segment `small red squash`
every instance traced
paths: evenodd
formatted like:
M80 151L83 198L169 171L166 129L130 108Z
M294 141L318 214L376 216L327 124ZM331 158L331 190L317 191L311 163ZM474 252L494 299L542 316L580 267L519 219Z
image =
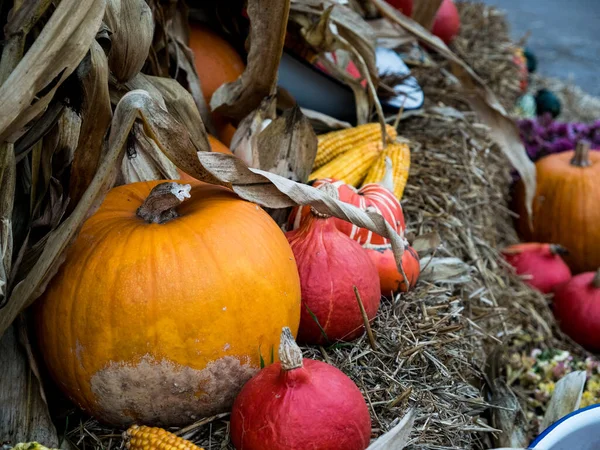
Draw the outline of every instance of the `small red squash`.
M372 183L365 185L359 190L341 181L330 178L316 180L312 186L317 188L325 184L331 184L337 189L339 199L343 202L350 204L364 210L372 210L380 214L400 233L405 231L405 222L402 208L400 203L391 190L378 183ZM362 245L380 245L389 243L388 240L379 235L341 219L334 218L333 222L339 230ZM288 222L288 230L299 228L301 220L310 214L310 206L295 207L290 216Z
M399 291L406 292L416 284L420 274L420 261L417 252L410 246L406 246L402 259L402 267L408 280L408 286L399 270L398 270L391 246L389 245L367 249L367 253L379 271L381 295L388 296Z
M553 310L562 330L575 341L587 349L596 352L600 351L600 269L596 272L587 272L574 276L571 280L556 287L554 299Z
M514 267L517 274L528 277L523 280L534 288L545 294L552 292L553 288L558 285L569 280L572 276L569 268L560 255L568 253L565 248L559 245L538 243L522 243L510 246L502 250L502 255L509 264Z
M349 450L365 450L370 443L371 422L368 408L360 391L351 379L338 369L324 362L302 358L301 350L296 344L289 329L283 328L279 353L280 361L262 370L246 383L234 403L231 416L231 439L237 450L286 450L290 449Z
M455 4L454 4L453 0L443 0L435 16L433 25L431 30L432 34L438 37L446 44L449 45L459 32L460 28L460 16Z
M313 209L310 214L302 222L300 228L286 233L289 242L297 262L301 285L302 308L300 328L298 338L302 342L312 344L321 344L328 341L351 340L363 334L364 330L364 321L354 291L354 285L358 289L369 320L375 318L380 302L379 276L375 266L363 248L356 242L338 230L332 217L320 213ZM337 191L329 183L320 187L334 197Z

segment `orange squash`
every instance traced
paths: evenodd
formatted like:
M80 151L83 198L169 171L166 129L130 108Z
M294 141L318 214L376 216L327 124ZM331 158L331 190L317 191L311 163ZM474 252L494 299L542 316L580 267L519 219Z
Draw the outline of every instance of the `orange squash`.
M590 152L588 144L580 143L575 151L563 152L546 156L536 161L537 185L533 206L532 231L529 228L524 199L524 188L520 181L515 188L515 209L520 217L517 223L517 227L522 237L527 241L555 243L568 249L570 254L563 256L573 273L597 270L600 265L600 199L600 152L594 151Z
M194 54L196 70L200 79L201 87L206 102L210 109L210 101L214 93L222 84L235 81L244 71L245 65L241 57L227 41L206 27L195 23L190 23L190 38L189 45ZM236 128L225 118L216 113L212 113L213 119L219 139L229 146Z
M87 220L61 268L35 306L36 327L41 351L50 372L58 385L76 404L102 421L121 426L137 423L159 426L186 425L199 418L230 410L234 399L245 382L258 371L263 362L267 365L276 360L281 328L288 325L296 336L300 318L300 282L294 256L284 235L275 222L257 205L240 199L228 189L203 183L192 186L169 182L153 181L120 186L110 191L98 211Z

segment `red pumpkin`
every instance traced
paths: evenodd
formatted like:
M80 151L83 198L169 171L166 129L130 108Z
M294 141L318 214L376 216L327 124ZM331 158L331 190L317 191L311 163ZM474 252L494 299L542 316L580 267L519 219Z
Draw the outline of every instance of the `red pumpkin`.
M403 233L405 229L405 222L402 208L400 203L391 190L378 183L369 183L358 190L352 186L331 178L315 180L312 187L318 187L326 184L330 184L337 188L339 199L343 202L351 204L363 210L372 210L382 215L398 233ZM336 227L342 232L362 245L380 245L389 244L388 240L379 235L341 219L334 218L333 221ZM310 206L295 207L288 220L288 229L297 229L304 218L310 214Z
M289 242L296 259L301 282L302 305L300 330L298 340L310 344L321 344L338 340L351 340L363 334L364 330L364 321L354 291L354 285L358 290L369 320L375 318L380 302L380 287L378 271L368 255L360 245L337 229L333 218L322 214L312 209L310 215L303 220L300 228L286 233ZM328 183L320 187L326 191L334 197L337 191Z
M538 243L526 243L509 246L502 251L503 256L508 263L515 268L516 274L525 276L524 281L534 288L545 294L552 292L553 288L558 285L569 280L572 276L569 268L560 255L563 255L567 253L566 249L558 245Z
M301 350L295 343L289 329L283 328L279 353L280 361L262 370L248 382L235 400L231 416L231 439L237 450L286 450L290 449L349 450L365 450L369 445L371 429L369 410L359 389L343 372L324 362L302 358Z
M381 295L388 296L399 291L406 292L416 284L420 274L420 261L417 252L410 246L406 246L402 259L402 267L406 275L409 285L407 286L404 278L397 267L393 252L390 245L367 249L367 253L379 271Z
M596 272L588 272L577 275L567 282L559 285L555 289L553 310L562 330L575 341L587 349L596 352L600 351L600 269Z
M433 25L431 30L432 34L440 38L447 45L451 43L454 38L458 35L460 28L460 17L457 8L452 0L443 0L435 16Z
M413 0L386 0L386 2L395 8L400 11L405 15L409 17L411 17L413 8Z

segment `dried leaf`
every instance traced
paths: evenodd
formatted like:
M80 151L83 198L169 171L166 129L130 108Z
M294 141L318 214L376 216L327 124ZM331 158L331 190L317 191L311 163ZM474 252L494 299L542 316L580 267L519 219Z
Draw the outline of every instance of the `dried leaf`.
M52 3L51 0L37 0L39 1L18 2L14 2L13 8L9 11L6 23L3 30L4 34L4 39L1 58L0 59L0 86L4 83L22 58L26 39L29 32Z
M528 442L526 430L527 428L527 420L519 402L515 395L503 379L495 379L491 387L492 391L492 398L490 404L497 407L492 409L492 425L503 432L497 435L496 444L502 447L526 447Z
M320 112L304 108L301 108L301 112L308 118L315 132L322 133L335 130L351 128L352 125L350 123L343 121L337 119Z
M241 120L258 107L263 99L275 90L279 63L282 53L290 5L290 0L270 0L267 9L261 0L248 0L247 11L250 21L250 48L248 54L246 69L236 81L220 86L213 95L210 102L211 110L228 117Z
M443 0L420 0L414 4L414 10L411 17L416 22L429 31L433 25L435 16Z
M167 109L172 116L179 122L184 125L190 134L192 140L199 151L211 151L210 144L208 140L205 127L201 116L194 100L190 93L181 86L178 82L173 79L147 76L147 80L159 91L164 99Z
M377 47L380 47L398 50L401 47L412 45L415 41L414 37L410 35L396 24L382 18L380 19L371 20L367 22L375 34L377 45Z
M32 164L31 209L33 217L44 214L38 211L42 205L52 178L59 176L66 167L71 163L78 140L81 123L81 117L70 108L65 108L52 130L40 141L33 147ZM44 206L49 210L54 209L55 205L46 202ZM61 207L60 214L50 214L59 219L64 211ZM60 192L62 198L62 186Z
M0 117L0 142L14 134L19 135L22 128L45 109L53 97L58 87L76 68L87 52L100 26L105 6L105 0L65 0L60 2L40 34L26 54L0 88L0 99L2 99L3 113ZM44 88L48 91L32 104L36 95Z
M240 122L231 141L230 148L233 154L244 161L248 166L252 167L259 168L259 157L260 149L257 142L259 134L276 118L276 104L275 97L271 95L263 99L259 108L253 111Z
M138 74L147 59L154 32L154 22L151 9L144 0L108 0L104 20L113 33L111 49L107 59L111 71L120 82L126 82Z
M407 244L405 239L397 233L381 215L375 212L362 210L352 205L334 199L325 194L320 190L304 184L298 183L275 174L261 170L247 167L240 159L231 155L217 153L202 152L197 155L203 167L215 177L225 183L231 184L234 191L242 198L269 208L283 208L299 205L310 205L315 207L318 211L323 212L350 222L362 228L366 228L389 239L400 271L402 271L401 259L404 249Z
M531 221L533 197L536 189L536 171L535 166L529 158L521 141L518 129L514 122L508 115L494 94L466 63L459 58L438 38L434 36L421 26L392 7L384 0L371 0L384 17L397 24L412 35L435 50L442 56L451 62L453 73L461 83L465 96L472 108L490 128L490 135L504 153L514 167L519 173L525 185L527 211Z
M97 41L93 41L91 46L87 64L81 63L77 71L82 87L82 105L81 114L82 120L81 131L71 170L69 193L71 200L71 210L74 208L92 179L100 161L104 146L104 141L112 116L108 85L108 61L102 48Z
M420 259L421 272L420 279L424 281L435 283L463 284L471 280L470 274L473 268L459 258L451 257L436 257L426 256Z
M51 448L57 448L59 443L57 433L52 421L45 402L39 381L29 366L27 354L17 337L20 324L16 323L9 327L0 339L0 390L0 442L8 442L14 444L21 442L38 441Z
M412 432L415 418L414 410L410 409L396 426L395 426L389 431L381 436L369 446L367 450L403 450L408 443L411 432Z
M13 250L12 217L15 191L16 173L13 144L0 144L0 306L3 304L7 296L8 280L11 269Z
M39 118L15 144L15 153L17 162L18 162L27 155L28 151L52 129L62 114L66 106L63 102L52 102L41 117Z
M297 106L284 112L283 115L273 121L258 135L257 146L260 150L258 157L258 168L268 171L292 180L304 183L307 181L313 166L317 150L317 138L307 118L303 115Z
M141 181L145 181L167 179L179 179L179 174L175 165L164 155L155 142L147 137L143 130L143 125L136 122L131 131L127 151L121 165L121 173L116 184L127 184Z
M544 430L558 420L579 408L580 403L586 380L586 371L575 371L566 375L557 382L553 393L540 426L540 433Z
M426 255L436 250L441 244L441 238L438 232L432 232L417 236L413 241L411 245L416 252L418 253L420 258L422 258Z
M148 75L141 73L139 73L125 84L119 83L113 75L109 73L109 82L111 103L114 105L118 104L122 97L131 91L136 90L142 90L147 91L152 98L159 103L161 107L166 108L166 105L161 93L150 80Z
M176 60L180 70L185 74L185 78L187 85L205 126L209 133L215 136L218 134L212 119L212 114L202 92L201 86L194 62L194 55L191 49L177 37L175 41L171 44L178 57ZM185 42L190 41L187 38Z

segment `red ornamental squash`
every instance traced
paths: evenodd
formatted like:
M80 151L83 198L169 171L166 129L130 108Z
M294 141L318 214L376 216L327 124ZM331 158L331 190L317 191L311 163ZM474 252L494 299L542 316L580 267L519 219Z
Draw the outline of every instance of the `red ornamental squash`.
M301 285L302 299L301 320L298 338L302 343L317 344L339 340L352 340L364 333L364 321L354 291L354 285L358 290L369 320L375 318L380 302L379 276L376 268L362 247L337 229L333 218L320 213L313 209L310 215L303 220L300 228L286 233L289 242L297 262ZM334 197L337 191L329 184L320 186Z
M331 184L337 189L340 200L364 210L372 210L382 215L398 233L403 233L405 229L405 222L402 208L400 203L391 190L378 183L370 183L358 190L352 186L341 181L329 178L316 180L313 184L313 188L327 184ZM334 218L333 221L336 227L342 232L362 245L378 245L389 244L388 240L379 235L341 219ZM310 215L311 206L295 207L290 216L288 222L288 229L297 229L304 217Z
M524 281L531 286L545 294L552 292L553 288L558 285L571 279L571 270L560 256L567 253L566 248L553 244L531 243L523 243L510 246L502 250L503 256L510 265L514 267L517 274L525 276Z
M600 270L593 272L588 272L577 275L567 282L559 285L555 289L553 308L556 317L562 330L575 341L587 349L594 352L600 351Z
M451 43L454 38L458 35L460 28L460 16L453 0L443 0L435 16L433 25L431 30L432 34L440 38L447 45Z
M300 284L294 256L284 235L274 221L257 205L241 200L229 189L202 183L193 186L157 181L135 183L117 187L110 191L98 211L86 221L59 271L35 306L39 345L49 371L59 386L77 405L104 422L124 426L134 423L163 426L185 425L199 418L230 410L234 399L245 382L259 371L262 359L268 365L279 343L281 328L286 325L296 332L300 317Z
M231 416L231 439L237 450L278 450L301 449L336 450L365 450L369 445L371 429L369 410L359 389L346 375L336 368L324 362L302 358L301 350L295 343L289 329L283 328L279 353L280 361L262 370L245 385L235 401Z
M402 259L402 267L405 273L407 279L406 281L400 271L398 270L391 246L390 244L366 250L379 272L381 295L388 296L399 291L406 292L416 284L420 274L420 261L417 253L411 246L406 246Z

